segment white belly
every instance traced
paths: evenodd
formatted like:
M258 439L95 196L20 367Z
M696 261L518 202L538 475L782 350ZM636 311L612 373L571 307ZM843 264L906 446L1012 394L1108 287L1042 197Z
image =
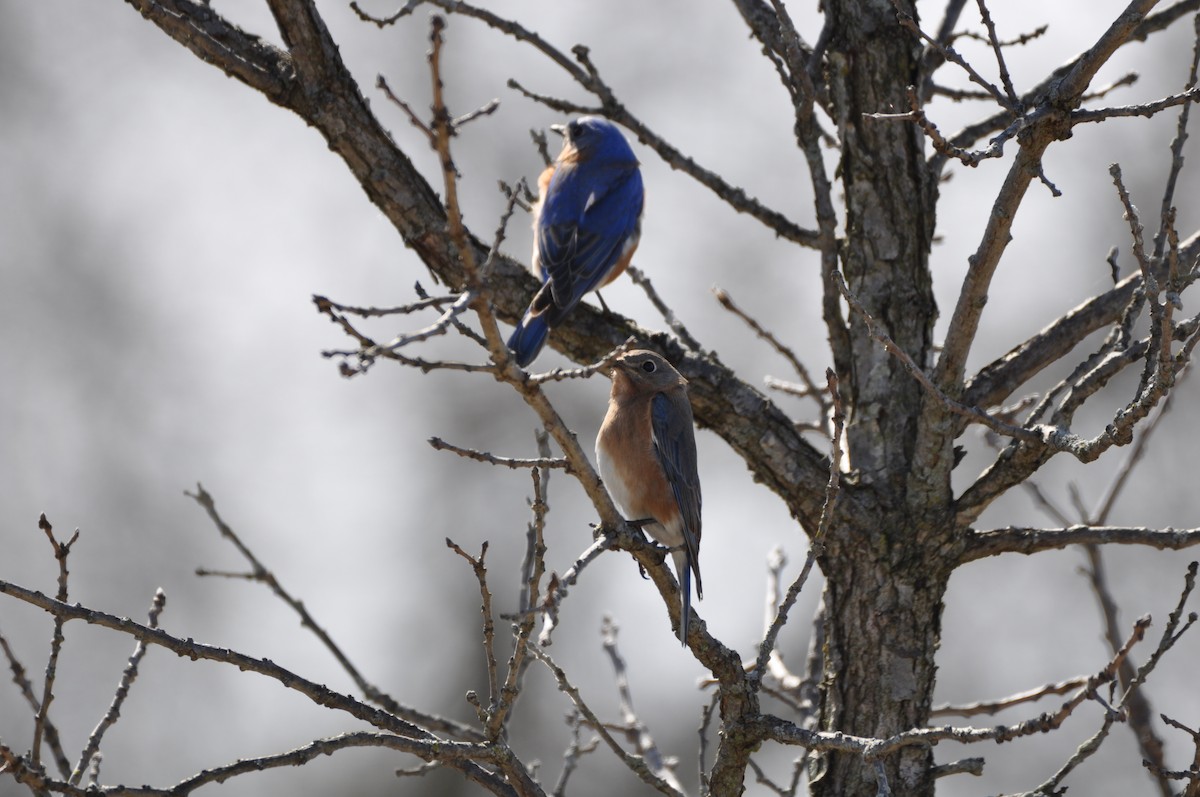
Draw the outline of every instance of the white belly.
M599 474L611 498L626 519L637 519L630 517L630 508L632 504L632 497L624 481L620 476L612 459L608 457L601 447L596 445L596 454Z
M612 459L597 445L596 452L599 474L610 496L625 519L631 521L648 519L644 513L640 513L635 505L637 502L625 481L620 475ZM684 540L681 525L677 521L667 525L657 522L646 523L642 528L654 539L667 547L674 548L683 545Z

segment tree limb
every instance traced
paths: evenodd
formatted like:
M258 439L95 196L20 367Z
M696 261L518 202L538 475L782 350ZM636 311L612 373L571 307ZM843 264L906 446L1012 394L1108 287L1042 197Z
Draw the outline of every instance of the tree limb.
M972 532L962 559L964 563L1005 553L1033 554L1041 551L1059 549L1078 544L1111 544L1142 545L1162 550L1178 550L1200 544L1200 528L1190 529L1096 526L1077 525L1065 528L1049 529L1011 526L1003 528Z

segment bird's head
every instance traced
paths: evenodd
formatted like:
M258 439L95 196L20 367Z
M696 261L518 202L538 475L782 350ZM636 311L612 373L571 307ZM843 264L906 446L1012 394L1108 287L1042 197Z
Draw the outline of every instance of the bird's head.
M564 136L563 150L559 160L574 161L598 158L609 161L636 163L636 158L627 140L618 127L606 119L594 116L582 116L564 125L552 125L551 129Z
M647 392L652 393L663 392L677 386L686 386L687 381L667 360L657 353L646 350L634 350L624 354L615 360L611 373L615 391L627 390L633 393Z

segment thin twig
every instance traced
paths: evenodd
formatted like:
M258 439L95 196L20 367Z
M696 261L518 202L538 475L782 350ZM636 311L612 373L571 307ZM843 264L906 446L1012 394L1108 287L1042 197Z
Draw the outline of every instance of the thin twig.
M564 752L563 759L563 767L551 793L552 797L564 797L569 779L577 767L582 756L595 751L598 747L600 740L598 736L594 736L586 743L581 743L580 734L584 724L580 714L577 710L571 712L567 719L567 723L571 730L570 740Z
M544 611L543 626L538 638L538 645L544 647L552 645L552 634L558 623L558 612L562 602L584 569L604 552L613 549L615 540L608 535L601 535L583 552L561 577L554 577L548 588L543 602L538 611Z
M717 709L720 696L719 692L714 691L708 702L702 709L701 720L698 730L699 741L697 758L698 778L701 794L708 794L710 790L710 784L706 767L708 738L708 731L714 716L718 713Z
M781 581L782 570L787 565L787 558L781 546L775 546L768 555L763 632L764 638L770 631L777 614L777 608L782 604L783 596ZM767 662L767 671L783 690L795 689L800 684L800 678L788 670L777 645L770 653Z
M391 89L383 75L378 75L376 87L383 91L386 97L394 104L404 111L413 127L417 128L424 135L428 141L433 142L434 134L413 108L395 94Z
M85 770L98 754L104 734L117 720L122 706L137 675L140 662L148 649L147 644L139 640L123 672L110 706L90 735L69 780L72 785L78 785L83 777ZM157 628L158 619L166 604L166 597L162 589L157 589L149 613L148 628Z
M534 496L531 502L532 520L528 526L526 551L521 571L520 616L513 631L513 651L507 663L507 674L498 701L491 710L486 727L490 738L499 739L511 714L531 661L527 650L536 622L536 614L532 609L539 600L542 578L545 572L546 547L544 537L546 518L549 511L547 496L551 471L546 468L530 468ZM549 441L547 433L540 432L536 434L538 448L544 460L549 453Z
M64 640L63 629L64 618L55 615L50 650L47 662L42 696L35 719L33 741L31 747L31 765L36 770L40 768L42 742L47 722L50 705L54 699L53 689L57 671L58 660ZM68 584L69 574L67 561L72 546L79 538L78 528L66 543L58 541L53 532L53 528L44 513L39 516L38 526L45 534L52 546L59 567L58 584L56 599L61 602L66 602L68 595Z
M658 310L676 337L689 349L695 352L702 352L703 348L698 341L678 318L674 311L665 303L655 289L647 276L639 269L631 265L626 270L634 284L641 287L654 307Z
M34 716L40 714L40 704L33 691L32 685L28 678L24 667L16 656L5 637L0 633L0 647L8 661L15 683L28 704ZM71 764L65 753L57 727L47 715L44 725L44 738L61 776L66 779L71 774Z
M1160 209L1160 227L1155 237L1154 259L1158 262L1162 257L1167 235L1168 220L1173 204L1177 182L1184 164L1183 148L1188 136L1187 128L1190 118L1191 103L1185 103L1180 111L1177 123L1175 136L1170 146L1171 162L1164 188L1164 193ZM1195 91L1200 74L1200 14L1193 18L1194 35L1192 59L1186 84Z
M1088 676L1079 676L1053 684L1049 684L992 701L980 701L963 705L945 705L935 706L930 712L930 717L945 716L956 716L969 717L983 714L992 715L1014 706L1029 702L1033 702L1050 695L1061 695L1084 686L1088 680Z
M680 797L681 792L654 770L643 757L626 752L583 699L577 687L572 684L564 670L558 666L541 646L531 644L529 652L549 669L558 684L559 690L566 695L586 722L625 765L644 782L661 793L673 797Z
M441 307L458 299L459 295L448 295L432 297L408 304L399 306L382 308L347 305L335 302L322 295L313 295L312 300L318 307L327 306L340 312L367 318L409 314L430 308L441 309Z
M908 372L927 392L949 410L973 422L982 424L1000 435L1030 442L1042 442L1042 437L1037 432L1002 421L977 407L968 407L949 397L936 386L917 363L886 334L878 330L876 322L857 298L849 289L839 271L836 276L843 296L854 311L861 315L871 336L891 354L898 359Z
M1147 546L1160 550L1178 550L1200 544L1200 528L1188 529L1133 527L1098 527L1078 525L1064 528L1049 529L1011 526L997 529L975 531L971 536L968 548L963 555L963 563L1004 553L1019 553L1028 555L1047 550L1060 549L1074 545L1093 543L1104 545L1118 544Z
M577 368L568 369L556 368L552 371L529 375L529 383L537 385L552 382L572 379L589 378L598 373L609 371L618 358L637 344L637 338L629 337L624 342L607 353L597 361Z
M900 5L899 0L892 0L900 25L928 43L933 48L940 52L945 59L954 63L964 70L970 80L983 88L1004 108L1015 114L1022 113L1018 102L1014 102L997 87L983 77L952 47L947 43L943 43L925 33L907 11Z
M627 109L601 77L586 48L578 46L572 49L572 58L530 29L498 15L487 9L458 0L426 0L426 2L410 2L393 16L380 18L366 14L355 1L350 7L362 18L380 25L391 24L423 4L434 5L449 13L471 17L506 35L539 51L600 102L600 107L587 106L529 91L513 79L507 85L532 100L563 113L599 113L632 131L641 143L653 149L668 166L682 171L708 188L737 211L751 215L782 237L804 246L815 248L820 247L820 234L801 227L781 213L768 207L742 189L727 182L717 174L676 149Z
M449 451L465 458L489 464L507 467L512 469L535 468L555 468L570 471L568 461L564 458L545 458L525 459L501 457L486 452L455 446L435 436L428 439L428 443L436 450Z
M476 703L480 713L480 722L486 724L494 713L501 699L500 694L498 670L495 654L495 633L494 618L491 607L491 594L487 584L487 574L485 559L488 548L488 541L483 541L479 557L473 557L447 537L444 542L447 546L471 565L478 584L481 597L482 637L488 681L490 701L486 711ZM493 741L497 740L499 735L497 726Z
M777 637L787 620L788 613L798 597L817 558L824 550L823 541L828 528L832 522L841 486L842 436L845 418L838 386L839 379L832 369L826 369L826 375L828 392L833 413L833 433L830 450L829 473L824 502L817 529L811 534L809 551L801 571L791 585L776 611L774 620L770 624L761 642L754 666L758 680L767 670L769 657L775 650Z
M613 668L613 673L618 692L621 723L627 740L654 773L678 792L684 791L674 772L674 763L663 756L647 727L639 718L634 706L626 665L617 647L618 626L607 614L603 619L601 632L603 647Z
M822 417L828 416L831 404L825 397L827 392L817 386L809 372L791 348L783 344L774 334L767 330L756 320L736 305L727 291L719 287L715 287L711 290L722 308L738 317L752 329L758 337L764 340L779 354L787 360L803 384L806 391L805 395L812 398L818 405Z
M1053 794L1064 778L1084 761L1095 753L1107 737L1114 722L1124 718L1127 705L1131 695L1143 684L1160 659L1189 628L1196 622L1197 616L1195 612L1191 614L1182 629L1176 632L1182 617L1183 608L1195 586L1197 563L1193 562L1188 569L1183 589L1176 607L1169 617L1158 645L1146 662L1139 668L1132 682L1126 686L1115 711L1105 711L1101 726L1092 737L1083 742L1063 766L1041 785L1030 792L1030 794ZM1149 625L1149 616L1139 619L1138 624ZM1121 665L1118 660L1112 670L1117 671ZM1127 652L1131 645L1127 645L1121 650Z
M985 0L977 0L977 4L988 34L988 40L992 47L997 63L1000 76L1004 87L1008 102L1008 107L1019 108L1020 102L1013 85L1002 51L1002 45L996 34L996 29Z
M230 542L250 565L251 572L242 577L262 583L299 616L302 627L308 629L334 657L367 699L395 715L438 732L465 739L478 740L482 738L478 732L461 723L422 713L400 704L365 678L349 657L315 619L301 600L293 596L282 584L271 570L266 567L218 512L213 497L198 482L195 493L183 493L202 507L221 536ZM214 571L198 569L197 575L207 575Z
M1200 85L1187 90L1149 103L1096 109L1082 109L1071 112L1070 119L1072 124L1099 122L1111 118L1139 116L1149 118L1162 111L1184 104L1186 108L1192 102L1200 98Z

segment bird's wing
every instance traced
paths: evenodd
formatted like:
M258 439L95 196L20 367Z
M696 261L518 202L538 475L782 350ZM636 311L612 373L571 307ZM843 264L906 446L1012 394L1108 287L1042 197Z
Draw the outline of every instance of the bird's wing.
M701 492L699 482L692 410L684 389L675 389L667 393L657 393L652 400L651 411L652 431L659 461L671 486L683 520L683 534L689 561L696 575L698 592L701 592L698 559L698 552L701 536Z
M597 287L620 258L629 239L637 233L643 201L643 185L635 164L607 168L602 171L588 170L585 165L558 169L547 192L536 232L540 265L552 286L555 305L565 311L573 308L583 295Z

